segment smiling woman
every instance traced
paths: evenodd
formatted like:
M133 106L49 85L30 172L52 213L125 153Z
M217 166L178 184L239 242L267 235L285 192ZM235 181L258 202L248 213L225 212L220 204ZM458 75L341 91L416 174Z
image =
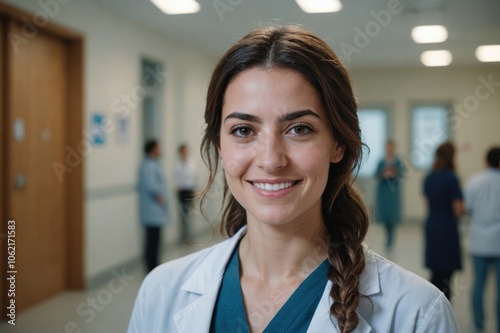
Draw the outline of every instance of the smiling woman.
M245 209L248 225L261 223L292 228L319 230L323 225L321 215L321 197L327 182L330 163L335 163L341 160L344 148L334 140L319 95L309 82L298 72L288 69L269 69L256 67L239 74L229 85L226 91L222 112L223 123L220 132L219 154L224 164L225 178L236 201ZM242 240L242 247L250 236L249 232ZM312 221L305 217L317 216Z
M362 245L368 226L368 218L364 204L353 186L353 177L358 168L362 148L356 103L347 72L331 49L320 39L305 29L295 26L259 28L241 39L226 52L216 66L208 89L205 116L206 128L201 150L211 173L204 194L210 190L220 166L224 172L224 209L220 229L230 238L216 246L160 266L146 278L137 298L128 332L385 332L459 332L451 307L442 293L424 280L377 255Z

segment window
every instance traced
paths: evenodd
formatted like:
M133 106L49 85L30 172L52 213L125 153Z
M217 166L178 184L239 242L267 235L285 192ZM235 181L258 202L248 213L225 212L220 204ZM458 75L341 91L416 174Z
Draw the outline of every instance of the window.
M358 116L361 130L362 140L368 146L369 151L364 149L361 167L359 171L359 176L364 177L373 177L376 171L377 166L379 162L385 155L385 148L388 137L387 114L386 110L378 108L371 108L369 109L360 109L358 112Z
M414 167L421 169L429 169L432 165L436 148L443 142L449 138L449 132L448 119L449 107L442 105L435 105L433 106L417 106L412 109L411 130L412 135L411 142L411 150L410 159Z

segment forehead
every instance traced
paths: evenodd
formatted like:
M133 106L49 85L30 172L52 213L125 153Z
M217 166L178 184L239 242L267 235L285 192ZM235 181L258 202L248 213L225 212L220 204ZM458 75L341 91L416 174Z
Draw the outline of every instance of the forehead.
M253 110L274 110L279 109L283 111L291 109L304 108L312 108L322 112L322 104L318 93L315 89L303 75L296 70L276 68L268 69L255 67L244 71L238 74L227 87L224 97L223 112L233 112L235 108L239 109L242 108L248 111Z

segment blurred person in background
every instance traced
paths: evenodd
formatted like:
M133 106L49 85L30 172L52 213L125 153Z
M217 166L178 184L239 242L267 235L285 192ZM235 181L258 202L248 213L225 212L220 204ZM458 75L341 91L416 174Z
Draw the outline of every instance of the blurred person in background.
M378 182L376 200L376 221L384 226L386 233L386 254L391 254L393 249L395 229L397 224L401 222L401 198L399 182L402 176L402 163L395 153L395 144L392 140L388 140L386 147L386 156L379 163L375 175Z
M475 328L477 332L483 332L484 326L484 292L489 268L493 268L496 273L496 284L497 300L496 309L497 331L500 333L500 147L494 147L487 152L486 159L487 169L471 177L465 191L465 202L467 213L471 218L469 251L472 257L474 278L474 284L472 292L472 308Z
M423 185L423 191L428 205L428 213L425 225L425 266L431 270L431 282L443 292L450 301L451 299L451 281L454 271L462 269L461 252L458 225L458 220L464 213L463 197L459 181L455 173L455 149L453 143L445 142L437 148L431 173L426 176Z
M145 246L144 255L147 273L158 265L158 258L161 241L161 228L168 223L168 212L166 194L166 184L162 169L158 161L160 154L160 148L159 143L155 140L148 140L144 147L145 157L140 167L139 172L138 188L139 194L139 207L140 221L145 230Z
M191 238L189 222L189 212L192 207L196 186L197 172L195 164L188 159L189 153L188 146L185 144L181 144L178 149L179 159L176 163L174 171L174 179L176 184L181 215L181 236L179 240L181 244L186 244L190 242Z

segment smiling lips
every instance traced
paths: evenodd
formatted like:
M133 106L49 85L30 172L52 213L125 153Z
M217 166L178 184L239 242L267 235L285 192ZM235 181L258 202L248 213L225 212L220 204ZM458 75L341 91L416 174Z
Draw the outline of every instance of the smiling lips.
M252 184L257 188L262 190L269 191L277 191L285 189L290 187L294 185L296 182L292 182L274 183L273 184L267 183L261 183L253 182Z

